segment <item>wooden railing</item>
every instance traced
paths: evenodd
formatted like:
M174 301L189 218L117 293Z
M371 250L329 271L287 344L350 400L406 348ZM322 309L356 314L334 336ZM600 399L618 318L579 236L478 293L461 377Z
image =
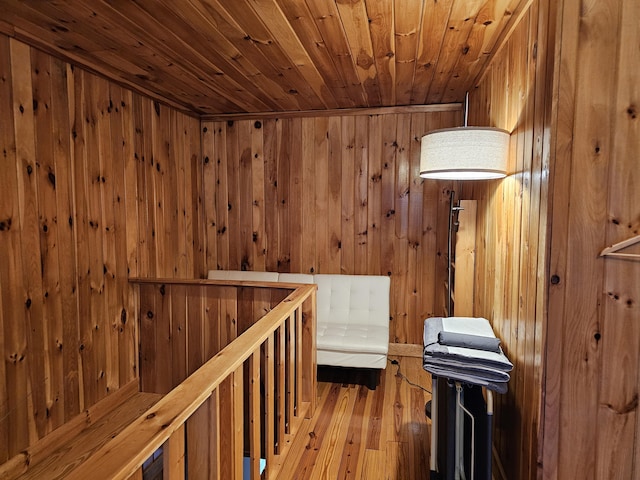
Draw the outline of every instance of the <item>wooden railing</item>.
M243 458L249 457L250 479L275 478L280 467L279 462L303 418L314 413L316 397L315 330L316 285L260 284L249 282L186 281L137 279L132 281L140 287L141 357L152 354L143 350L151 335L156 349L152 359L148 357L141 362L142 384L154 385L165 374L174 381L183 372L188 372L208 351L214 355L172 389L147 412L68 475L72 479L101 478L118 479L141 478L141 465L155 452L163 446L164 479L201 478L240 479L243 475ZM171 361L158 366L157 361L168 352L172 352ZM189 325L209 326L207 331L191 332ZM247 312L257 313L261 308L268 311L257 321ZM266 462L266 472L260 476L260 459ZM291 291L282 301L272 305L285 291ZM153 363L155 367L151 373L143 371ZM196 354L192 351L196 344L202 349ZM155 322L155 330L143 323Z

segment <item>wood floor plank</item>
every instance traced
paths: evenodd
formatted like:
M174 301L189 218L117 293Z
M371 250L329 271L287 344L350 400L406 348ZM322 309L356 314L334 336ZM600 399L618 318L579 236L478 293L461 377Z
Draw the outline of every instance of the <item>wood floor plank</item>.
M318 420L313 430L308 433L308 442L306 446L306 451L295 469L291 466L294 473L291 477L287 477L286 472L283 472L282 476L293 479L298 478L310 478L317 457L320 451L324 437L330 425L338 398L340 394L340 386L334 383L331 387L325 401L317 408L316 413Z
M285 446L286 456L280 457L276 457L275 463L272 468L276 478L281 478L285 473L280 474L280 471L286 472L287 478L292 478L292 474L298 464L302 462L302 458L309 447L310 441L315 435L314 429L320 417L319 413L320 408L319 406L314 416L310 419L304 418L299 431L301 433L292 438L288 438L286 441L293 444ZM327 383L318 383L318 405L324 405L325 400L329 393L331 384Z
M430 422L425 416L424 405L430 398L431 377L422 368L422 359L413 357L389 357L394 363L389 363L382 375L376 391L358 384L318 382L317 410L312 418L302 423L300 432L289 449L286 457L278 459L278 479L370 479L427 479L429 474Z
M381 375L380 384L377 389L373 393L372 407L369 419L369 432L366 443L366 448L378 450L380 449L380 437L382 421L382 417L384 409L384 396L386 381L388 370L385 370L385 374Z
M320 439L320 449L314 467L312 474L309 478L312 480L320 480L337 478L338 471L345 448L348 430L349 421L352 416L356 397L355 393L357 389L350 387L346 389L343 385L340 389L340 393L331 419L331 423L324 438Z
M385 470L386 458L386 449L366 449L363 458L362 474L361 478L371 478L371 479L379 477Z
M356 399L349 423L347 434L345 447L342 453L337 479L356 479L361 477L357 475L361 462L358 461L362 454L361 447L363 444L362 440L363 430L366 435L366 431L363 427L365 408L368 395L367 387L363 386L358 386Z

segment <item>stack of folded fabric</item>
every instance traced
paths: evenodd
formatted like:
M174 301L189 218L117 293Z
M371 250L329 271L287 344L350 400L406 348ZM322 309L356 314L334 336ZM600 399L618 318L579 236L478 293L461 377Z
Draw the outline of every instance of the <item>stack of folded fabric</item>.
M424 320L424 353L423 357L424 369L435 376L443 377L475 385L479 385L500 393L506 393L511 370L513 366L501 349L499 339L495 337L492 327L487 319L472 317L435 317Z

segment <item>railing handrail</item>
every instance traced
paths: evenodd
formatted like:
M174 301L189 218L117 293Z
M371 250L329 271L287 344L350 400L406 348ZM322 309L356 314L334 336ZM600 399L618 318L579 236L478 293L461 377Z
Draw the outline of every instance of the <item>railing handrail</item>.
M123 430L120 434L97 451L77 468L71 472L67 478L82 480L95 477L98 472L102 478L119 479L127 479L137 471L141 466L211 395L214 390L255 352L318 287L314 284L303 285L295 284L296 289L258 321L166 395L148 411ZM149 281L140 281L135 283L145 283L184 284L182 280L155 280ZM190 284L209 284L214 281L186 281ZM214 282L213 284L229 285L233 282ZM274 284L281 288L288 288L278 284Z

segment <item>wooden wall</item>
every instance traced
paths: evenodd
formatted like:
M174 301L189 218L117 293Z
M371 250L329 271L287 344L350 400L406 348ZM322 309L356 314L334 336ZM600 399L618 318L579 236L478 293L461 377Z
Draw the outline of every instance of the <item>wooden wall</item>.
M294 288L282 289L208 285L193 283L140 284L140 361L139 376L142 391L165 394L169 392L270 311L290 294ZM307 314L305 304L305 317L311 317L311 313Z
M635 0L587 2L564 0L560 9L561 29L557 90L557 125L556 166L553 178L553 208L550 265L549 310L543 464L544 478L625 479L640 478L640 416L638 412L638 394L640 387L640 261L598 257L604 247L640 234L640 134L638 73L640 69L640 3Z
M500 181L464 183L461 198L478 200L475 314L490 319L507 355L514 364L508 394L496 396L494 443L498 460L494 469L497 478L536 479L541 431L540 413L544 346L547 230L551 129L550 83L553 71L553 54L554 16L549 11L549 1L541 0L533 2L508 40L494 57L491 66L470 96L470 125L492 125L511 131L509 177ZM569 475L561 478L583 478Z
M201 223L199 219L200 144L199 121L176 112L0 34L0 266L0 463L137 376L137 311L127 277L152 275L191 278L203 274Z
M390 275L391 279L391 342L422 344L422 321L428 316L442 315L444 304L449 190L451 184L432 181L425 182L418 176L420 136L431 130L460 124L460 111L448 112L247 120L202 123L204 167L204 208L206 220L206 264L208 269L241 269L263 271Z

